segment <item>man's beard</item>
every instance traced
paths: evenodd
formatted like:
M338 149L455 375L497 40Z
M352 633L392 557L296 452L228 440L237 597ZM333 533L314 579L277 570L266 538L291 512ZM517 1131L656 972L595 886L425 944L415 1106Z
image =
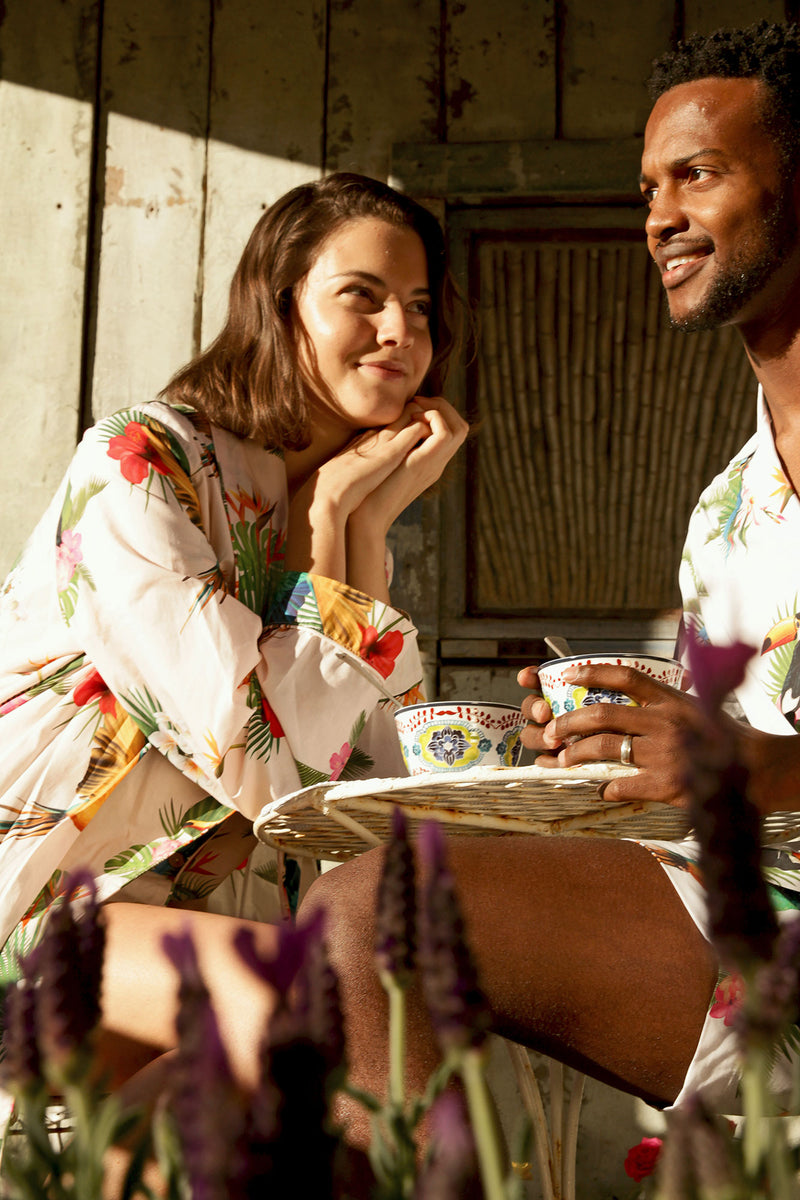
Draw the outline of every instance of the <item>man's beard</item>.
M790 190L786 187L756 228L755 234L718 271L709 288L707 295L690 311L681 317L669 319L672 327L683 332L696 332L714 330L732 321L748 301L763 288L785 259L788 247L795 242L799 230L792 202Z

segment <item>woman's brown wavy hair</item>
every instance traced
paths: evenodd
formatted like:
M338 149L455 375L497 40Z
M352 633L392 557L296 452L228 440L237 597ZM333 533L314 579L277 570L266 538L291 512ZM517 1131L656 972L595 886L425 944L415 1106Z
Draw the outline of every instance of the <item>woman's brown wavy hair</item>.
M322 243L340 224L352 218L373 217L416 231L425 246L432 302L431 327L433 358L420 393L437 396L442 391L447 365L459 337L463 307L446 263L444 235L436 218L422 206L383 183L361 175L341 172L292 189L265 212L252 232L233 277L226 323L214 342L174 376L161 395L169 402L190 404L212 422L240 436L255 439L271 448L304 449L310 442L309 396L326 392L323 383L301 367L292 320L292 291L308 272Z

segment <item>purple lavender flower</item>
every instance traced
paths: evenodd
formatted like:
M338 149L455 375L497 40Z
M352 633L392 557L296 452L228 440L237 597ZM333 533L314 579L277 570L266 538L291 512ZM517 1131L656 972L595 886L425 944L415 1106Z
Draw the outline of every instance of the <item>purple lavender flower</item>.
M307 943L305 960L296 977L294 1008L298 1024L309 1039L320 1051L326 1064L327 1084L329 1092L339 1085L344 1076L345 1050L344 1026L338 977L330 962L322 924L317 927L317 935Z
M319 909L303 927L281 926L277 956L267 962L262 959L248 930L234 938L239 953L252 970L278 993L278 1003L268 1022L260 1053L260 1081L249 1109L241 1143L245 1152L238 1155L238 1169L229 1182L239 1189L236 1194L256 1198L270 1192L325 1196L333 1194L333 1160L339 1141L328 1128L328 1100L344 1069L344 1035L338 981L328 959L324 935L325 912Z
M180 975L178 1014L176 1020L178 1043L170 1083L171 1107L176 1123L192 1200L227 1200L233 1193L229 1187L228 1177L244 1125L244 1105L234 1081L207 988L202 978L193 941L189 932L177 936L166 935L163 940L164 951Z
M392 975L399 987L407 987L413 975L416 946L416 904L414 858L408 836L406 820L401 808L395 805L392 816L392 836L386 847L383 869L379 880L376 904L375 955L379 971Z
M308 1035L306 1016L288 1005L279 1005L270 1018L260 1052L260 1081L249 1107L241 1144L244 1151L237 1156L238 1168L230 1181L242 1196L258 1198L268 1193L324 1196L333 1195L333 1162L338 1140L328 1128L328 1090L326 1086L330 1065L324 1048L314 1043Z
M420 961L425 996L432 1022L440 1043L445 1051L480 1046L484 1042L489 1023L488 1005L478 982L477 972L465 939L464 925L453 877L445 862L444 839L437 823L428 821L423 827L419 840L420 857L428 870L421 903L422 929Z
M724 965L744 969L752 963L769 960L777 931L777 923L760 867L760 815L747 797L747 773L741 764L731 761L720 769L697 772L691 794L690 815L700 847L699 867L707 893L709 926L712 940ZM703 766L704 746L698 738L691 745L694 761Z
M32 1093L42 1085L42 1066L36 1033L36 1007L38 990L33 980L23 975L7 992L5 1003L3 1047L3 1081L16 1094L27 1091Z
M761 1040L770 1043L782 1034L787 1025L797 1022L800 1011L800 913L782 926L777 938L772 959L758 967L751 984L752 992L747 1004L738 1014L737 1026L745 1047L753 1040Z
M748 797L748 771L738 758L738 749L732 725L718 709L724 698L741 680L747 660L753 651L739 643L720 649L691 638L687 647L694 682L704 711L686 732L687 770L686 786L690 799L690 818L700 846L700 872L706 887L710 933L723 964L741 969L769 959L777 932L777 923L762 875L760 815Z
M447 1090L437 1098L430 1111L432 1153L428 1162L419 1174L413 1200L461 1200L470 1182L476 1178L478 1169L474 1142L463 1099L459 1093Z
M711 716L719 711L724 700L743 680L747 664L755 652L754 648L738 641L724 647L715 646L698 638L692 631L687 631L686 644L686 653L693 687L703 710Z
M244 925L234 936L234 944L241 958L259 978L275 990L281 1000L285 1001L296 976L304 961L309 944L319 936L324 922L324 912L318 909L303 926L285 923L278 927L279 944L277 953L273 959L265 959L257 952L253 931Z
M99 910L95 902L95 887L93 877L82 875L68 878L63 900L51 914L37 952L35 967L41 980L37 998L36 1024L41 1055L60 1082L80 1079L85 1071L85 1060L90 1051L89 1040L99 1021L104 932ZM82 891L86 893L87 906L83 916L76 918L72 905Z

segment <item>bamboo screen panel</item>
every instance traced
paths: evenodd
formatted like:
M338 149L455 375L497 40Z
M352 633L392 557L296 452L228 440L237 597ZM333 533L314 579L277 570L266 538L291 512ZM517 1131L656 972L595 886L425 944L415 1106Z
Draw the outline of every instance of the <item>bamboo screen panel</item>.
M687 519L701 490L754 430L755 383L737 334L731 328L710 334L679 334L668 326L660 278L640 240L625 242L617 231L611 241L577 241L479 240L473 262L479 310L479 346L471 381L471 407L479 428L473 443L468 500L470 611L644 616L678 606L676 579Z

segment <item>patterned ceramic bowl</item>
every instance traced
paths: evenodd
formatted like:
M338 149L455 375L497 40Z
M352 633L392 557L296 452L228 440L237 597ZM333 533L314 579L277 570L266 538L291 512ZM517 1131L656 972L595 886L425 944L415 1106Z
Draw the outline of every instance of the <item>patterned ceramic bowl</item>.
M551 660L542 664L538 669L539 681L543 695L550 705L554 716L596 703L612 703L635 706L636 702L622 692L598 688L589 689L564 680L563 673L570 665L605 664L630 666L659 681L674 687L681 687L684 671L683 665L675 660L652 656L599 654L573 655L572 656Z
M411 776L434 772L460 772L479 766L512 767L517 765L522 749L519 739L526 722L519 707L501 703L480 702L440 701L403 707L394 714L405 762Z

